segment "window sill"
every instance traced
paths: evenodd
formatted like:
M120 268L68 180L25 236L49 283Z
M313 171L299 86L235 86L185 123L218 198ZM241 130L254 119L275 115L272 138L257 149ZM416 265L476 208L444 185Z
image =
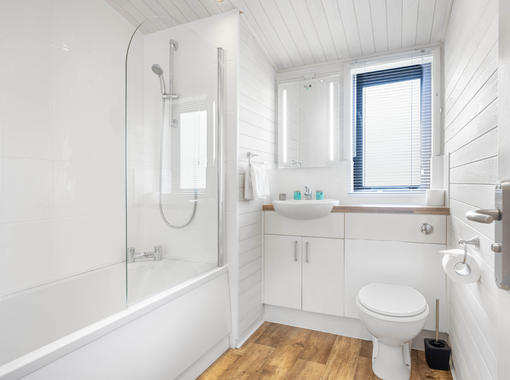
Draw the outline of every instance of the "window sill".
M425 190L384 190L380 191L352 191L348 192L348 196L355 195L353 196L360 195L362 196L367 195L373 196L376 195L389 195L387 196L399 194L400 195L407 195L412 196L421 195L425 194Z

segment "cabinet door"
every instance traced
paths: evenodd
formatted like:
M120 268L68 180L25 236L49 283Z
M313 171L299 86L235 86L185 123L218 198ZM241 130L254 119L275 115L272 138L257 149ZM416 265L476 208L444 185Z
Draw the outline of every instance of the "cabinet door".
M343 315L343 290L344 268L344 257L343 240L337 239L313 238L302 237L302 242L303 246L302 295L303 310L320 313L335 315Z
M265 235L264 288L264 297L265 303L280 306L299 309L301 308L301 237L287 236Z

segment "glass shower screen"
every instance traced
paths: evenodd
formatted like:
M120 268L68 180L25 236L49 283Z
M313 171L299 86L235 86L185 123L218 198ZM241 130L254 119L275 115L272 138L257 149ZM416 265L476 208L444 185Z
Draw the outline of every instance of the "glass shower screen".
M217 267L219 263L222 203L220 197L222 184L221 151L222 96L223 86L223 51L208 40L206 31L197 26L183 25L153 33L143 34L143 25L134 34L128 49L126 65L126 178L127 294L130 303L172 287Z

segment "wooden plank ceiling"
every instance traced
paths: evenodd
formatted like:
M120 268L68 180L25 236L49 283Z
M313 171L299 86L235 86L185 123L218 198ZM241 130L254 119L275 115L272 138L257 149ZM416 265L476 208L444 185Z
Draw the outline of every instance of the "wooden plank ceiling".
M216 0L105 0L135 26L146 19L142 31L149 33L237 8L241 10L249 25L276 68L280 70L293 67L329 61L354 58L388 51L427 45L443 41L445 35L453 0L224 0L220 3Z
M141 30L145 33L151 33L182 24L221 13L230 11L236 8L234 4L229 0L218 1L216 0L104 0L115 9L132 24L136 26L143 23Z

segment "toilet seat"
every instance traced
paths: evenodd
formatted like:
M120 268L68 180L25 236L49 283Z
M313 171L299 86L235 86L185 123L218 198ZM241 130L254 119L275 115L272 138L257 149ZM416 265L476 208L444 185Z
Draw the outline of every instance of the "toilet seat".
M426 301L422 294L412 287L399 285L376 283L372 283L365 286L359 291L357 299L360 306L374 314L397 319L405 319L418 316L428 311L428 306Z

